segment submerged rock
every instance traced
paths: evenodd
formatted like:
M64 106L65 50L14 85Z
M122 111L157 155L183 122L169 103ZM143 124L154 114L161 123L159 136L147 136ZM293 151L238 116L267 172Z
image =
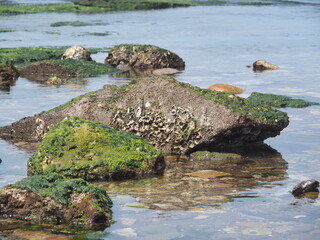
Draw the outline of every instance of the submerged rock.
M260 72L262 72L268 70L275 70L279 68L279 67L273 64L263 60L258 60L253 63L253 71Z
M40 141L51 126L70 116L82 117L130 132L142 137L164 153L189 153L197 150L227 146L235 146L247 143L262 141L267 138L277 136L283 128L287 126L289 122L287 114L264 105L235 96L230 99L230 94L198 88L185 83L179 82L172 78L152 76L152 77L142 79L134 84L119 87L111 85L105 86L104 89L89 93L74 99L67 103L47 112L23 119L0 129L1 137L13 141Z
M291 193L295 196L298 196L304 193L310 192L314 192L318 191L319 183L317 180L313 179L309 180L303 181L302 182L296 185L293 189Z
M171 68L164 68L160 69L157 69L151 72L154 74L157 75L172 75L180 72L179 70Z
M110 226L112 214L111 208L112 202L106 192L106 191L81 179L67 179L60 175L52 173L52 174L31 176L23 179L17 183L6 186L0 192L0 217L5 218L10 218L38 222L45 222L57 224L81 224L90 225L98 223Z
M290 97L279 95L271 94L267 94L255 92L253 92L247 99L251 101L257 102L262 104L266 104L277 108L286 108L284 107L300 108L307 107L313 105L319 105L319 103L311 102L306 101L301 99L295 99Z
M123 132L108 126L95 122L89 120L72 117L59 123L50 129L41 143L36 153L28 160L28 173L33 175L54 172L70 177L80 177L87 180L106 179L115 179L132 178L138 176L144 176L161 171L163 162L163 158L160 152L150 145L143 139L131 133Z
M122 69L125 66L132 68L145 69L152 69L169 68L184 69L185 65L184 61L176 54L168 50L160 48L156 46L150 45L139 45L124 44L113 47L105 60L106 64L116 67L121 66Z
M240 94L244 92L245 90L239 87L227 84L214 84L210 86L209 85L208 89L217 91L222 92L227 92L235 94Z
M66 50L62 56L62 60L68 59L77 60L92 61L92 59L89 52L82 46L78 45L75 46L70 48Z

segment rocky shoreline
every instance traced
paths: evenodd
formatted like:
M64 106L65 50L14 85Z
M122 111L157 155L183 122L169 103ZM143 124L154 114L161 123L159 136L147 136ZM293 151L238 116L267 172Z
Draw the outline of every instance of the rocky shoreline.
M255 93L247 99L235 95L245 90L232 86L218 85L219 89L202 89L161 74L161 70L166 73L174 73L184 69L185 63L176 53L151 45L136 45L122 44L111 49L103 64L94 62L87 50L78 45L69 49L63 54L54 55L51 59L42 59L36 62L25 64L16 71L10 71L12 80L17 77L18 72L23 75L42 75L47 80L51 77L60 78L74 76L87 76L89 70L97 68L96 75L116 71L143 71L147 70L147 74L136 79L126 86L105 85L102 89L74 98L67 103L50 110L20 120L9 125L0 128L0 137L13 143L22 141L30 144L38 143L38 150L28 161L28 177L19 182L5 187L0 193L0 212L1 218L68 224L82 224L90 226L97 224L108 226L112 220L111 201L103 189L87 182L94 180L110 181L128 179L140 179L144 177L163 173L166 168L173 164L164 156L180 155L188 161L201 162L216 161L217 156L212 151L237 148L244 145L260 143L268 138L277 136L290 123L287 113L272 108L286 105L275 105L272 101L285 101L288 107L297 107L296 102L292 105L288 104L292 99L283 98L279 100L279 96L267 96ZM221 172L214 170L204 170L200 168L194 173L186 174L184 178L212 178L229 177L230 173ZM232 166L243 159L240 155L231 154L225 159L232 162ZM282 169L286 162L279 161Z

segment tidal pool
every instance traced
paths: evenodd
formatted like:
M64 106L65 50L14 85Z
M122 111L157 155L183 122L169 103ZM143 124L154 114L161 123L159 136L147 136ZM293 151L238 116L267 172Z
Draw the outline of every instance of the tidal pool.
M153 44L175 52L185 60L187 68L176 76L178 80L205 88L215 83L226 83L236 85L246 90L241 96L246 97L253 91L285 95L320 103L319 81L320 77L320 6L316 0L294 1L284 1L270 0L271 5L244 5L232 4L217 6L205 6L159 10L82 15L78 14L45 13L8 16L0 16L0 31L0 42L2 48L29 47L48 47L82 45L88 48L108 48L123 43ZM238 150L245 158L226 161L192 161L184 157L167 157L168 166L163 176L139 180L97 184L106 188L112 197L115 224L103 231L93 232L81 237L87 239L186 239L320 239L320 201L319 197L296 199L288 192L300 181L312 178L320 180L320 106L312 106L301 109L286 108L281 110L288 112L290 124L279 136L264 141L267 145ZM107 84L125 85L130 79L130 75L118 74L85 79L80 83L70 83L57 88L43 85L20 77L9 90L0 91L0 126L5 126L21 118L52 108L86 92L96 90ZM34 150L23 142L15 146L0 139L0 188L17 181L27 175L27 160ZM17 230L9 234L2 233L1 239L20 239L33 234L33 239L44 239L54 235L48 230L42 232ZM256 73L246 66L259 59L266 60L279 66L279 70ZM63 21L81 21L91 25L51 27L51 24ZM103 62L107 52L100 52L91 57L99 62ZM65 233L58 237L73 238ZM10 3L27 1L2 1ZM47 1L31 1L39 4ZM5 225L0 222L0 230ZM68 1L49 1L59 3Z

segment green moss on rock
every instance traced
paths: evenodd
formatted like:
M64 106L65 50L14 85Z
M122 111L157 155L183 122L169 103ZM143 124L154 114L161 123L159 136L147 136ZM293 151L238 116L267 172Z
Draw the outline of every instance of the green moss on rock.
M273 107L280 108L290 107L295 108L302 108L307 107L313 105L319 105L319 103L311 102L306 101L301 99L295 99L290 97L279 95L271 94L267 94L255 92L253 92L247 99L253 102L269 105Z
M273 123L277 123L281 125L288 125L289 121L288 115L284 112L279 111L269 106L259 102L252 101L227 93L220 92L207 89L203 89L186 83L180 82L174 79L172 79L176 84L184 88L186 88L192 91L198 95L202 96L221 104L227 108L236 112L243 116L252 118L252 120L260 123L264 123L268 124Z
M45 60L59 60L68 47L51 48L37 47L33 47L29 48L1 48L0 51L0 62L5 63L9 62L16 65L25 65L34 62ZM96 49L89 49L87 50L91 53L97 53L97 52L102 49L94 48Z
M44 197L49 197L57 202L65 205L69 205L69 199L72 193L89 193L93 194L98 201L97 204L106 204L110 209L112 206L112 202L105 190L102 189L95 185L91 184L80 178L76 179L68 179L56 173L49 173L45 175L40 175L30 176L19 181L19 182L6 186L5 188L10 188L25 189L29 191L37 194Z
M65 67L72 72L75 72L77 76L86 77L92 77L104 74L117 72L120 71L113 67L104 64L91 61L82 61L67 59L65 60L50 60L49 62Z
M40 145L38 151L30 158L28 163L29 173L36 174L55 172L62 174L69 177L81 177L85 179L112 179L126 178L149 174L157 171L161 160L163 159L161 153L149 144L143 139L131 133L123 132L111 127L96 122L74 117L67 119L52 127Z

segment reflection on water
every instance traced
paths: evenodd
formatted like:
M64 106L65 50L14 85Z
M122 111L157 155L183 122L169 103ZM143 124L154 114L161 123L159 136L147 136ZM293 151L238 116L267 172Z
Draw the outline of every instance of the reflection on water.
M110 193L125 193L137 198L139 202L143 204L138 206L151 209L170 210L186 210L190 211L201 208L216 207L221 203L225 203L241 196L238 192L262 186L267 182L280 181L284 180L286 176L287 163L282 157L280 153L266 145L255 145L254 151L248 152L247 149L238 149L243 154L225 153L194 153L190 157L182 156L169 156L165 158L166 164L166 168L163 176L154 178L107 183L96 183L106 189ZM243 197L249 197L244 194ZM251 150L254 146L250 146Z

